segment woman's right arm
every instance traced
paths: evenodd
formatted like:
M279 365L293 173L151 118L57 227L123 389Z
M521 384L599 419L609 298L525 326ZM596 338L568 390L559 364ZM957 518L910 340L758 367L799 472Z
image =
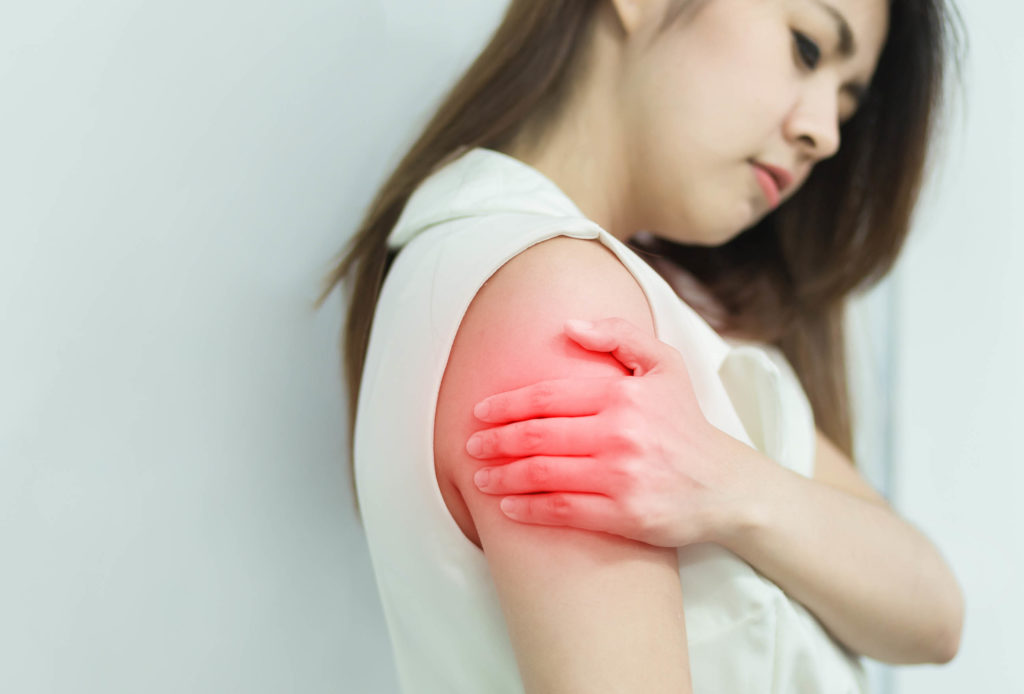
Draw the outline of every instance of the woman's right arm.
M506 263L481 287L463 319L451 352L439 394L434 433L435 462L438 474L454 484L467 504L492 572L526 692L550 694L601 693L690 694L691 688L682 595L675 548L657 547L618 536L573 528L523 524L511 520L500 511L500 497L481 493L471 479L482 463L468 455L464 445L472 433L489 427L472 416L473 405L486 396L551 378L604 377L629 373L610 355L590 352L569 341L561 327L567 318L596 319L617 315L655 334L647 298L629 271L601 242L560 236L533 245ZM508 458L488 460L488 464L508 463Z

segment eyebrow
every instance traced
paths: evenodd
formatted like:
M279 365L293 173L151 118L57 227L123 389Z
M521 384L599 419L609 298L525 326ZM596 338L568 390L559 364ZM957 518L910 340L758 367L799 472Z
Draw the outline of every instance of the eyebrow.
M850 59L856 53L857 47L853 33L843 14L833 6L821 0L813 0L814 4L825 11L832 17L836 24L840 39L839 52L843 58ZM848 84L847 89L856 100L858 107L863 103L868 87L860 82Z

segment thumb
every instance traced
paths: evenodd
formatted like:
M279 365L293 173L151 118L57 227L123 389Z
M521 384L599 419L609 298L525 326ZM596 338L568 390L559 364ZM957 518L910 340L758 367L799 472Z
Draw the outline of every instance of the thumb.
M636 376L641 376L654 370L668 358L673 348L657 339L656 337L641 330L627 320L617 317L613 317L589 323L587 321L567 320L564 325L568 336L581 346L592 351L609 352Z

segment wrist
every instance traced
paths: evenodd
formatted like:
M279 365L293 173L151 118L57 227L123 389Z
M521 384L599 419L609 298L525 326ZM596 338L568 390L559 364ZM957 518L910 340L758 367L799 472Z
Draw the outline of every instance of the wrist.
M787 470L757 450L731 437L733 444L728 447L730 457L726 463L733 474L729 492L722 503L716 525L716 542L742 557L744 548L751 546L766 530L776 514L773 508L783 495L779 487L784 483Z

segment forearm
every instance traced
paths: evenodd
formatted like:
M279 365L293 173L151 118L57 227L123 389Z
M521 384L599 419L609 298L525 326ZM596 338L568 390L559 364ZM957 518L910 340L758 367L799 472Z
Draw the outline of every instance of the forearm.
M878 660L896 664L949 661L957 650L963 615L963 595L948 565L926 537L890 509L806 477L766 460L767 464L757 466L744 509L733 514L739 521L724 534L720 542L808 608L834 637L853 651Z

